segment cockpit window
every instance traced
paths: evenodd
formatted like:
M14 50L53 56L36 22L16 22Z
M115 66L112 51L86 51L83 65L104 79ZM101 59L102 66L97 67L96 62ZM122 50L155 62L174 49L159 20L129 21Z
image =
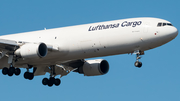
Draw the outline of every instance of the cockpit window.
M168 24L164 23L163 22L163 26L166 26Z
M162 24L163 23L158 23L157 27L158 26L159 28Z
M168 26L174 26L170 23L159 23L158 22L157 27Z
M167 23L167 25L172 26L174 26L170 23Z

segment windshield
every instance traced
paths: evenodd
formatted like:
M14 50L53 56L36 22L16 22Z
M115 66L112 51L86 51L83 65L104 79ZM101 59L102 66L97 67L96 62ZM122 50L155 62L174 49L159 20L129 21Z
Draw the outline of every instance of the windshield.
M163 23L161 22L157 24L157 27L170 26L174 26L170 23Z

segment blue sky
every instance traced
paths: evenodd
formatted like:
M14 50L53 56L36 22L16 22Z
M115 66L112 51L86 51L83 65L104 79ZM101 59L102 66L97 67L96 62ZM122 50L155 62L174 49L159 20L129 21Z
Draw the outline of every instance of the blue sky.
M21 101L60 101L113 101L111 100L118 101L180 101L180 62L179 56L180 49L179 47L180 39L179 35L176 39L162 46L145 52L145 54L142 58L143 66L141 69L134 67L135 55L128 55L128 54L105 57L99 57L108 61L110 65L110 69L108 74L102 76L86 77L76 73L72 73L66 76L61 79L62 82L60 86L54 87L43 86L41 82L44 77L49 77L49 74L35 77L32 81L24 80L23 75L26 69L22 69L22 72L20 76L15 76L11 77L5 76L0 73L0 99L8 101L16 100ZM30 31L54 28L68 26L91 23L105 21L137 17L153 17L165 19L171 22L178 29L180 29L180 11L179 0L150 0L148 1L142 0L73 0L5 0L0 0L0 35L4 35Z

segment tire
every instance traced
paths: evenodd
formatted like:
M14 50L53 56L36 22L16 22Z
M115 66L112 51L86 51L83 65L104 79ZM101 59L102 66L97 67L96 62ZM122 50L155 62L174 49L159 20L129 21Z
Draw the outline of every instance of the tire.
M12 74L16 73L15 72L15 68L14 67L10 67L9 69L9 73Z
M139 66L139 68L142 67L142 62L139 62L138 68Z
M55 82L55 78L54 77L50 77L48 83L49 88L50 87L53 86L54 82Z
M25 72L24 74L24 78L27 79L29 78L29 72Z
M31 80L34 78L34 74L33 73L29 73L29 75L28 79Z
M61 82L61 80L59 79L55 79L54 85L55 84L57 86L59 86Z
M13 73L9 72L8 75L9 76L13 76Z
M51 81L54 85L55 81L55 78L54 77L50 77L49 81L50 79L50 83Z
M51 87L53 86L53 83L48 81L48 86Z
M15 73L16 76L20 75L21 71L19 68L16 68L14 73Z
M136 61L134 65L139 68L142 67L142 62Z
M42 81L43 86L44 85L48 85L48 78L44 78Z
M9 69L8 76L13 76L13 75L15 72L15 68L14 67L10 67Z
M10 70L6 67L5 66L2 70L2 74L5 75L7 75L9 71Z
M137 60L134 64L136 68L137 66L138 68L139 63Z

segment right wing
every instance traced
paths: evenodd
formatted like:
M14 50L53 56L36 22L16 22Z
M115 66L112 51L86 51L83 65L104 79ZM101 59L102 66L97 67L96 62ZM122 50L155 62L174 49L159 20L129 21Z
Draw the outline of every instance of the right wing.
M78 59L80 60L76 60L64 61L59 64L57 64L55 65L55 69L56 75L60 75L58 74L62 75L60 77L64 76L68 74L72 71L74 72L78 72L79 67L82 67L84 65L85 61L84 59ZM40 75L45 75L46 72L50 72L48 73L52 72L49 70L49 66L38 66L38 68L36 68L36 70L34 74L35 76Z

